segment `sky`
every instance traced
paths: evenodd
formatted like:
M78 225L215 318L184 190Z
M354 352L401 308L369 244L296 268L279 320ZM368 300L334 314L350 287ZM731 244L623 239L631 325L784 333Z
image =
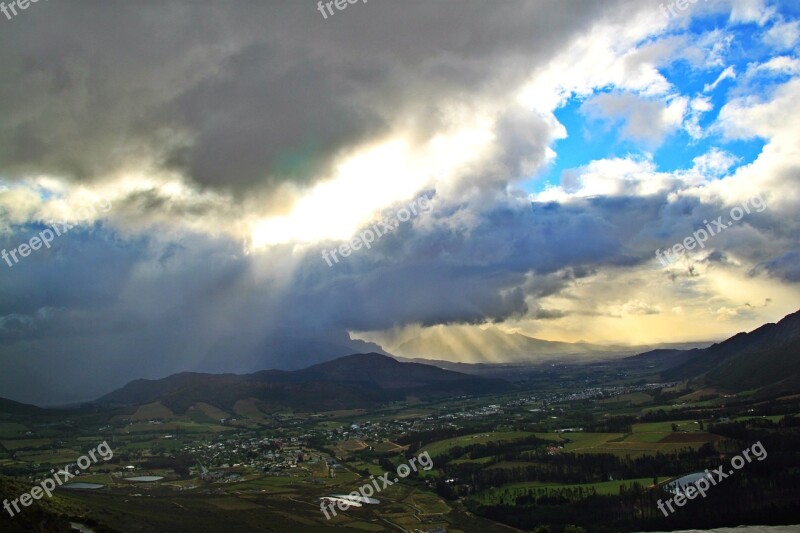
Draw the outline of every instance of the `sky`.
M552 341L633 344L718 340L778 319L800 308L800 105L800 4L789 0L700 0L693 3L628 0L422 0L357 2L328 10L310 0L169 1L78 0L35 3L0 21L0 396L43 405L90 400L136 378L159 378L179 371L246 372L269 368L296 368L356 351L388 350L430 331L456 342L489 327Z

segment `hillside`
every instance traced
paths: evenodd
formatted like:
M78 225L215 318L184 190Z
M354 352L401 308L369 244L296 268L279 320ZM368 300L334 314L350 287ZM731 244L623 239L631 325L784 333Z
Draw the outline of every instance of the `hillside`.
M15 513L13 517L4 509L0 509L0 530L4 533L58 533L72 531L70 523L73 519L91 527L91 531L98 533L112 532L116 530L100 525L94 520L86 516L88 509L86 505L64 497L63 493L57 491L51 496L32 501L30 507L22 507L23 512ZM4 475L0 475L0 502L11 501L18 498L23 494L31 490L30 480L9 477Z
M697 379L730 391L739 391L755 389L763 389L775 393L800 391L800 311L787 316L777 323L766 324L749 333L740 333L722 342L704 349L684 363L664 372L663 377L668 380Z
M695 348L690 350L668 349L657 349L626 358L620 362L641 365L645 365L656 371L664 372L668 370L684 364L702 354L704 350Z
M32 415L45 413L45 410L36 406L18 402L4 398L0 398L0 413L23 415Z
M356 354L316 365L295 373L309 380L318 380L357 383L365 382L376 385L384 389L401 389L418 387L438 383L458 381L472 378L461 373L436 367L429 364L411 363L404 363L392 358L372 353L373 354Z
M382 403L403 399L409 395L428 398L502 391L506 386L505 382L462 374L419 363L402 363L384 355L371 353L351 355L296 371L269 370L246 375L181 373L159 380L137 380L98 399L98 404L139 405L158 401L177 412L183 412L195 403L204 402L224 410L231 410L237 401L254 397L270 408L289 408L311 412L341 409L373 407Z

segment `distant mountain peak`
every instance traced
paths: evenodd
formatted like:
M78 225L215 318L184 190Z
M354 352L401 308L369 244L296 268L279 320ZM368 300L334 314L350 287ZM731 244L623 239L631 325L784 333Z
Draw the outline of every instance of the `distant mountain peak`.
M569 357L579 356L584 361L634 355L652 348L668 347L673 349L679 346L662 345L644 346L610 345L601 345L580 341L576 343L538 339L518 332L507 333L494 326L486 328L477 328L470 326L453 326L448 328L442 327L434 327L428 328L391 350L393 354L410 360L423 359L465 363L524 363L534 364L561 361ZM679 347L695 347L691 343Z
M800 391L800 311L788 315L776 323L767 323L749 332L742 332L700 351L686 362L664 373L665 379L698 379L731 391L762 389L771 393Z

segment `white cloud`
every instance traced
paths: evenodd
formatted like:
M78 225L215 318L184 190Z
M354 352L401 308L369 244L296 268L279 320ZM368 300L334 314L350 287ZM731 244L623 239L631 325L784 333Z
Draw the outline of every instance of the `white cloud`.
M586 198L598 196L647 196L668 190L675 186L676 181L670 174L656 172L654 163L648 159L628 157L622 158L595 160L585 166L564 171L559 186L550 187L532 198L537 202L567 201L573 198Z
M648 96L663 95L672 90L672 86L657 68L661 65L668 63L685 42L682 38L670 38L649 42L647 38L664 30L665 22L655 10L645 9L637 12L615 13L619 20L606 20L593 26L587 33L559 52L533 74L519 93L520 101L543 114L549 113L561 106L572 96L590 96L597 88L610 87L634 92Z
M601 94L590 98L581 106L581 110L590 118L607 122L612 125L618 123L622 125L621 132L621 137L626 139L643 142L650 148L658 147L667 135L677 129L681 124L687 109L688 99L682 96L669 97L664 101L648 99L632 93L615 93L611 94Z
M800 38L800 21L795 21L787 22L781 21L774 24L763 36L763 41L767 44L779 50L791 50L795 48Z
M714 29L687 40L686 46L677 52L679 56L688 60L695 68L706 69L714 69L722 67L726 64L726 58L735 39L735 35L728 30L718 29Z
M720 83L726 79L736 79L736 71L734 66L729 66L723 70L713 83L704 85L703 92L710 92L714 90Z
M713 105L710 97L702 96L697 96L691 100L685 122L684 127L689 135L694 139L701 139L704 135L704 131L700 124L702 116L713 109Z
M784 75L797 76L800 72L800 59L787 56L778 56L772 58L765 62L761 63L754 63L749 65L745 76L749 81L760 75Z
M740 159L730 153L715 147L707 153L693 159L694 165L692 171L696 172L704 176L713 177L718 177L727 173Z
M721 129L725 137L729 139L751 139L755 137L761 137L767 139L779 136L794 136L796 127L795 114L800 108L800 80L794 79L777 88L772 98L766 101L761 97L750 95L736 98L726 103L720 111L717 127Z
M774 8L769 7L766 0L732 0L731 4L732 6L730 17L731 23L755 23L762 27L773 16Z
M658 305L654 305L642 300L629 300L621 305L618 304L610 307L611 314L615 316L638 315L651 315L660 313L661 309Z

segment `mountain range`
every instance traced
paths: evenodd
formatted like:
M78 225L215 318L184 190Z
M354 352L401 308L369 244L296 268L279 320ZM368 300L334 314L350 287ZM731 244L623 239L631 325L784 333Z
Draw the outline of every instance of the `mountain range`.
M513 387L508 381L486 377L496 365L437 362L433 364L423 360L408 361L372 352L345 356L299 370L266 370L248 374L179 373L157 380L138 379L98 399L93 405L142 405L157 402L180 414L201 402L229 411L241 400L256 400L264 410L290 409L308 412L330 411L339 409L368 408L413 397L423 399L501 392ZM748 333L740 333L724 341L702 349L656 349L610 363L619 365L634 364L660 374L662 381L690 381L701 387L715 387L722 391L734 393L752 390L762 397L800 392L800 310L775 323L766 324ZM0 398L0 412L33 415L43 412L40 408ZM519 349L533 345L566 350L567 343L539 344L548 342L517 335L509 335ZM497 330L486 334L497 340Z
M759 389L761 395L772 395L800 391L800 310L785 317L777 323L768 323L749 333L740 333L726 340L701 350L675 351L672 356L686 359L662 374L667 381L689 379L731 392L737 392Z
M406 399L410 396L427 399L448 396L467 395L503 391L507 385L503 381L467 375L419 363L404 363L378 353L351 355L296 371L268 370L246 375L182 373L157 380L137 380L98 399L97 404L140 405L158 401L176 412L184 412L195 403L204 402L230 412L239 400L257 399L263 407L269 410L287 408L309 412L371 407L387 402Z
M495 327L480 329L452 326L428 328L416 336L390 349L391 354L410 360L435 360L474 364L540 363L562 361L571 356L580 356L582 361L608 359L633 355L657 348L683 349L709 345L711 343L678 343L634 346L626 345L602 345L583 342L565 342L544 340L518 333L507 333Z

